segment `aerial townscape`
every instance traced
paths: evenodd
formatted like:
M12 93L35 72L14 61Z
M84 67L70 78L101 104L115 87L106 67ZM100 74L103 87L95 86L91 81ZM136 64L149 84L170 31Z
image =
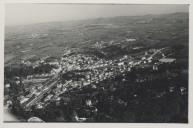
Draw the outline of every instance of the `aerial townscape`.
M188 31L188 13L172 13L167 14L136 16L122 16L106 18L100 18L68 22L57 22L43 23L21 26L7 27L5 33L4 93L4 110L11 113L16 116L18 121L23 122L121 122L136 123L140 122L155 123L188 123L188 40L189 36Z

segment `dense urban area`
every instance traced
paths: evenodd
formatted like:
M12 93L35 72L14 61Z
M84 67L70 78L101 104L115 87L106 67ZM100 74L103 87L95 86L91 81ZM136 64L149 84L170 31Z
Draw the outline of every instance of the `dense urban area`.
M172 122L184 123L188 122L188 13L175 13L173 14L153 15L107 18L103 18L62 23L51 23L39 24L28 26L13 28L15 32L9 27L6 32L5 45L4 91L4 105L6 110L17 116L18 120L25 122L27 121L50 122L125 122L174 123Z

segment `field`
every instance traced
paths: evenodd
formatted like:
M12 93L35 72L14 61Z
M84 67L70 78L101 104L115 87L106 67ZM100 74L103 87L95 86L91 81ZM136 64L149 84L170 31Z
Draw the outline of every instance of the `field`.
M188 13L175 13L171 14L154 15L136 16L125 16L109 18L102 18L86 20L66 22L58 22L42 23L30 25L22 26L6 27L5 36L5 64L15 63L20 58L40 57L48 55L53 56L59 56L63 53L65 48L77 48L81 51L88 53L96 54L102 57L106 56L107 58L112 57L110 58L116 57L116 55L130 54L135 51L131 49L135 47L152 48L165 47L169 46L180 47L179 54L183 53L183 57L188 57ZM101 48L95 47L97 41L103 46L99 47Z

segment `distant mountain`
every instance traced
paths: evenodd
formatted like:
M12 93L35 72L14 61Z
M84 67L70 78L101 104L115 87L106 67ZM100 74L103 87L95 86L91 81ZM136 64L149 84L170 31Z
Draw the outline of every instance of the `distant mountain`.
M187 48L188 44L189 28L188 24L189 20L189 13L174 13L172 14L149 15L139 16L124 16L105 18L101 18L77 21L59 22L40 23L31 25L8 27L5 28L5 58L12 58L7 60L13 60L13 58L20 56L24 57L29 56L35 55L37 56L52 55L56 56L62 53L65 48L78 48L82 50L87 52L91 49L95 49L97 51L101 51L108 56L112 52L116 53L116 49L118 50L117 53L121 53L123 54L130 53L130 50L134 47L139 46L144 48L155 47L171 46L176 45L182 45ZM98 41L102 48L98 49L95 45ZM111 51L111 46L114 51ZM123 53L119 51L124 50Z

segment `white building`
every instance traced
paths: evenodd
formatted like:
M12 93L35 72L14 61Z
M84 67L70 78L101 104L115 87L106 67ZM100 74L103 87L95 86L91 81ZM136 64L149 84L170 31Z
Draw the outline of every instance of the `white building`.
M172 58L163 58L159 60L160 62L165 63L172 63L176 61L176 59Z

